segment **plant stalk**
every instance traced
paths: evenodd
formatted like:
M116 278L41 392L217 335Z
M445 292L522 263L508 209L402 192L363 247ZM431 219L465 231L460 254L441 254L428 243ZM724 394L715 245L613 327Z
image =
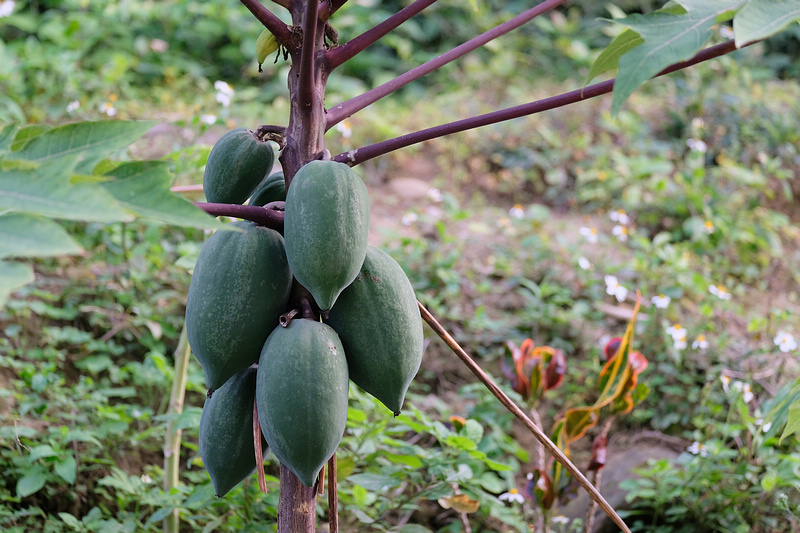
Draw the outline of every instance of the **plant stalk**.
M179 487L180 445L181 447L182 430L176 428L176 422L174 418L182 413L188 376L188 368L191 355L185 323L179 338L179 342L174 357L174 376L167 415L173 415L167 424L164 451L164 492L169 495L173 489ZM180 528L178 509L174 509L163 521L163 533L178 533Z
M421 303L417 302L422 318L500 402L525 425L550 454L570 472L581 485L623 532L630 533L630 530L612 507L582 473L525 413L520 407L516 405L464 350Z
M437 0L415 0L414 2L365 32L351 40L345 44L331 50L327 54L331 71L351 59L384 36L436 1Z
M609 93L613 90L614 79L606 81L551 97L520 105L425 129L340 154L332 159L354 166L381 155L415 144L436 138L558 108ZM701 51L689 60L671 65L654 77L659 77L729 53L736 50L735 41L731 40Z
M484 45L494 39L516 29L540 15L555 7L566 2L568 0L547 0L476 37L380 86L333 107L328 110L326 129L330 129L339 122L415 80L440 68L444 65ZM347 44L339 48L344 48L351 43ZM331 53L338 52L334 49Z
M282 206L276 205L270 207L270 208L258 206L231 204L196 202L193 204L212 216L225 216L249 220L283 233L283 223L284 217L282 209L272 209Z

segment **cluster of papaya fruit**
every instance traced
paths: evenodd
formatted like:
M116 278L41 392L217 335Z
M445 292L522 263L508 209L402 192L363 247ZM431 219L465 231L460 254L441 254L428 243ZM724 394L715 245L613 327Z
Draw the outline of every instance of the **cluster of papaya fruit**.
M202 247L191 279L186 308L186 327L191 349L203 366L209 391L200 420L199 450L218 496L222 496L257 469L252 423L256 404L263 444L308 487L313 486L322 467L335 452L346 428L349 379L398 415L410 383L420 367L423 342L422 325L414 291L402 268L385 252L367 244L371 203L365 185L348 165L332 161L312 161L298 170L287 191L282 173L268 175L274 163L274 151L247 128L230 131L215 144L209 156L204 177L204 189L208 202L265 204L284 201L284 233L247 221L232 222L229 230L215 232ZM310 314L297 300L297 284L305 288L315 301Z

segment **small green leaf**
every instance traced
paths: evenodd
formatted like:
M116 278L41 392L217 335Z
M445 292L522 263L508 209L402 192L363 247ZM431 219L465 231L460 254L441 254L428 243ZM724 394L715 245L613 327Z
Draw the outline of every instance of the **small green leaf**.
M74 516L68 513L64 512L59 512L58 515L64 523L75 530L83 530L83 523Z
M353 474L347 478L350 482L372 491L384 491L399 486L402 480L398 478L371 473Z
M782 30L792 23L800 19L800 0L748 0L735 16L733 20L734 39L737 47L741 47L748 43L766 38Z
M786 438L800 431L800 400L797 400L789 406L788 417L788 421L783 431L779 440L782 442L784 438Z
M0 258L13 257L43 257L80 254L83 250L79 244L73 240L59 224L45 218L24 214L12 213L0 217Z
M43 467L37 465L31 469L21 478L17 481L16 490L18 497L23 498L35 493L45 486L47 475Z
M762 488L765 492L770 492L774 490L780 480L779 476L776 472L772 470L768 470L765 476L762 478L760 483Z
M68 456L58 461L54 465L54 472L66 482L71 485L74 484L77 472L77 464L75 458L71 455Z
M612 41L599 55L591 67L585 83L587 85L594 79L601 74L610 70L615 70L618 66L619 58L630 50L644 42L644 40L634 31L627 29L615 37Z
M55 457L59 454L49 445L40 445L32 448L30 452L27 457L28 461L32 462L41 458L46 458Z

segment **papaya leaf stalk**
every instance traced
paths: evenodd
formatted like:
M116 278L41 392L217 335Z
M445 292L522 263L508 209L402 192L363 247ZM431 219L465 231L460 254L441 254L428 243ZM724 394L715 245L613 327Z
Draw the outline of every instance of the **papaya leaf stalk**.
M279 44L289 48L292 42L292 32L288 25L266 8L257 0L240 0L243 5L274 35Z
M330 129L338 123L382 98L396 91L405 85L440 68L446 64L484 45L492 40L516 29L544 13L566 2L568 0L547 0L541 3L486 32L411 70L384 84L342 103L328 109L326 129ZM329 54L335 57L339 50L346 47L351 43L347 43L338 49L331 50Z
M380 23L344 44L331 50L327 54L328 61L331 71L355 56L396 28L438 0L415 0L414 2L396 13Z
M452 122L425 129L356 149L334 156L334 160L354 166L381 155L415 144L440 137L453 134L558 108L609 93L613 90L614 80L612 79L547 98ZM735 42L731 40L706 49L695 55L692 59L672 65L656 75L656 78L732 52L736 50Z

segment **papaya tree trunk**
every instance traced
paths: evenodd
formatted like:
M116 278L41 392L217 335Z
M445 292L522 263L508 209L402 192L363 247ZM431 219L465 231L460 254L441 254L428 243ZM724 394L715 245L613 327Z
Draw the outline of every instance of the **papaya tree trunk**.
M289 5L294 25L292 31L298 46L289 49L292 61L288 81L291 106L289 122L286 132L286 144L279 157L288 189L295 174L308 161L324 158L324 135L326 127L324 100L325 88L328 76L328 67L325 58L324 36L325 24L318 20L318 2L313 0L309 2L294 1ZM280 464L280 490L278 512L278 533L314 533L316 526L316 490L305 486L287 467Z
M280 470L280 490L278 510L278 533L314 533L316 524L316 489L305 487L299 479L285 466L281 463Z

